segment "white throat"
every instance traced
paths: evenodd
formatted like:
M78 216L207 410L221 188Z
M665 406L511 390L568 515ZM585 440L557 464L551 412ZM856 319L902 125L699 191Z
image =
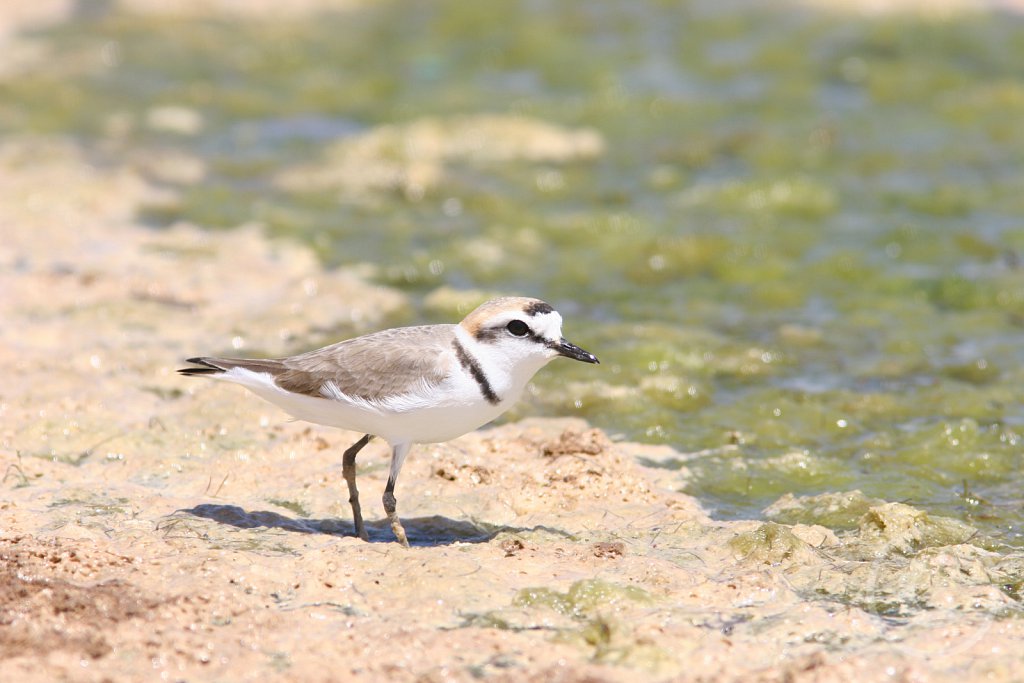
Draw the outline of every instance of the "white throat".
M529 381L552 358L542 355L511 355L499 344L479 341L461 327L456 327L455 337L468 354L476 363L485 380L499 400L501 406L507 406L518 400Z

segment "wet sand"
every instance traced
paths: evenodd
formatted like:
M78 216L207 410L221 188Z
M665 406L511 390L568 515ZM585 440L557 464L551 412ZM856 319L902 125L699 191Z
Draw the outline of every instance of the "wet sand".
M412 549L394 544L380 506L389 454L375 441L360 454L359 482L372 542L354 538L339 456L358 435L296 422L241 389L177 376L182 358L199 353L287 353L377 328L408 303L400 292L369 284L360 270L324 270L306 247L267 239L258 225L216 234L185 224L157 232L139 223L138 208L165 193L142 171L201 172L201 160L158 157L102 165L68 139L9 137L0 142L0 293L0 367L0 465L4 473L0 512L0 680L519 681L868 681L1019 681L1024 660L1024 623L1021 614L1024 556L976 548L970 526L847 491L808 499L784 498L766 512L767 521L715 522L684 489L688 462L705 455L616 441L577 419L533 419L478 432L446 444L415 447L396 490ZM578 133L526 126L523 147L571 145ZM833 529L804 522L834 518Z

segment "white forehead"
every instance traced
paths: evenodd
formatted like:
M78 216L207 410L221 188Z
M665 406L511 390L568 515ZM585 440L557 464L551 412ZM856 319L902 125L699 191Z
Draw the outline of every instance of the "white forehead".
M534 335L551 340L558 340L561 336L562 317L545 302L536 299L516 297L491 300L482 305L468 315L461 324L471 335L479 338L487 335L491 331L502 328L514 320L520 320L527 324Z

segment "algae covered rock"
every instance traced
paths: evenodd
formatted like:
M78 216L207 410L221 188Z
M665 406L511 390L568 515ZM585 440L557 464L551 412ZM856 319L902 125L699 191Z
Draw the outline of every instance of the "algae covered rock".
M787 493L773 503L762 512L771 521L787 524L818 524L834 529L856 529L864 515L874 506L881 505L884 501L868 497L858 490L844 492L830 492L809 496L795 496L791 493Z
M976 534L976 529L967 524L951 518L931 514L903 503L887 503L873 507L862 517L859 528L859 538L861 543L877 555L895 552L906 555L924 548L960 544L965 542Z
M774 566L785 562L818 563L818 558L812 546L797 536L790 527L772 522L767 522L750 531L740 533L729 541L729 545L740 561Z

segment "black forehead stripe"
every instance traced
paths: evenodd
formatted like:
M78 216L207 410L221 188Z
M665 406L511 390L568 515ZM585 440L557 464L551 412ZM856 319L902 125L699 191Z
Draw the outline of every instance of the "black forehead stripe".
M453 347L460 363L471 375L479 386L482 394L487 401L493 405L500 403L500 399L493 390L485 374L476 359L471 356L457 338L453 342Z
M534 301L524 308L524 313L529 316L533 316L539 314L548 314L554 312L554 309L548 303L541 301Z

